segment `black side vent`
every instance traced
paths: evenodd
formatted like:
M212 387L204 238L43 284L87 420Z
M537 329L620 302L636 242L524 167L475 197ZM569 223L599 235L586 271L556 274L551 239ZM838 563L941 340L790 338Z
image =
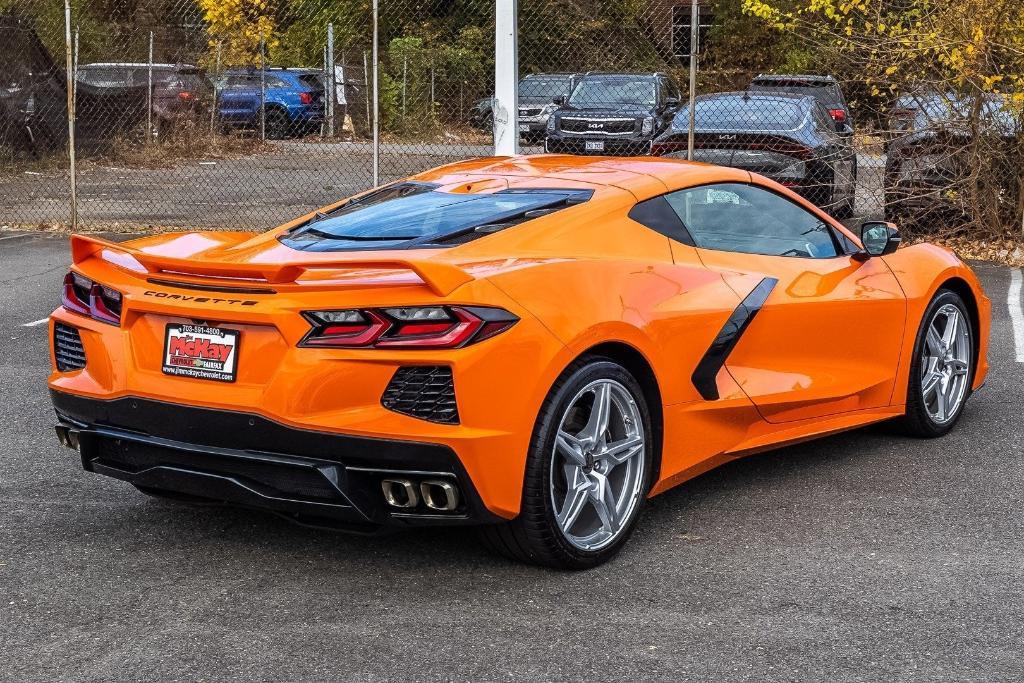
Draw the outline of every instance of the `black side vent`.
M54 351L57 367L61 373L84 368L86 364L86 357L78 329L58 322L54 329Z
M389 410L432 422L447 424L459 424L459 418L451 368L442 366L406 366L398 369L383 394L381 401L382 405Z

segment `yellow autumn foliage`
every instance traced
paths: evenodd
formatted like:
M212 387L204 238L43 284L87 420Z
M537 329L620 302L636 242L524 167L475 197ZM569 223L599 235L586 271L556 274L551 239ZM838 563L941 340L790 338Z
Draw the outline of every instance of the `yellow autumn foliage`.
M268 53L278 46L277 17L281 9L281 0L196 0L207 23L211 52L219 48L223 66L253 66L259 64L260 57L259 52L261 39L265 41Z

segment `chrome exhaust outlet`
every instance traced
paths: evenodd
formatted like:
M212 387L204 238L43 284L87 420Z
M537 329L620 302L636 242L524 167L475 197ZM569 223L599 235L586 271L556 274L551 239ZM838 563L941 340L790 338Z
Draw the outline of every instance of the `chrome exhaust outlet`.
M403 479L385 479L381 481L381 486L386 502L392 507L402 509L409 509L417 507L419 503L419 499L416 488L411 481Z
M79 432L65 425L56 425L55 430L58 440L64 447L77 451L79 448Z
M432 510L446 512L454 511L459 505L459 493L457 487L448 481L440 480L426 480L420 483L420 493L426 507Z

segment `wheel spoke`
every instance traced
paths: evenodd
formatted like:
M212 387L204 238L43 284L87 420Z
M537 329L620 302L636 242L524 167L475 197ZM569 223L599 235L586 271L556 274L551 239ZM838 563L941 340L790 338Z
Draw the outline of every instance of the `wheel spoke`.
M601 522L602 529L612 534L617 531L619 522L616 502L608 478L600 474L594 475L597 479L596 485L590 491L590 501Z
M967 362L955 359L948 364L952 369L952 374L955 376L968 375L968 366Z
M580 466L586 464L586 459L583 453L584 451L583 446L578 438L560 429L556 435L556 449L569 461Z
M922 383L922 393L925 398L928 398L931 394L935 392L939 385L942 378L941 373L931 371L925 378Z
M947 386L940 380L938 383L937 390L935 391L936 401L936 419L941 422L945 421L947 413Z
M958 310L952 308L947 315L947 321L942 340L946 349L951 348L957 337L957 333L960 323L960 316Z
M632 436L609 445L606 450L598 454L597 459L604 461L613 467L622 463L628 460L641 451L644 445L644 440L639 436Z
M595 388L593 404L587 424L577 437L592 447L599 444L608 428L611 409L611 386L603 382Z
M944 349L942 339L936 330L933 324L929 324L927 332L927 345L931 356L938 358L941 358L944 354Z
M580 467L567 464L564 469L566 475L567 491L566 497L556 517L561 528L568 533L588 501L591 483Z

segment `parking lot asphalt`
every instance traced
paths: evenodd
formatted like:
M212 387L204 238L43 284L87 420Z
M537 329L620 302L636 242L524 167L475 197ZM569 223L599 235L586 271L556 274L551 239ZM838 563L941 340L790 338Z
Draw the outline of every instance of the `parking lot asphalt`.
M0 666L0 681L147 680L375 680L1018 681L1024 678L1024 514L1024 382L1024 364L1015 362L1007 268L977 266L993 304L992 371L988 385L970 400L958 429L940 441L911 440L876 426L734 462L653 499L633 539L613 563L585 573L559 573L509 563L482 550L471 530L427 530L380 538L355 537L291 526L270 515L216 507L187 507L149 499L124 483L83 472L75 454L57 445L45 382L49 369L45 326L24 327L52 311L68 261L66 238L0 233Z

